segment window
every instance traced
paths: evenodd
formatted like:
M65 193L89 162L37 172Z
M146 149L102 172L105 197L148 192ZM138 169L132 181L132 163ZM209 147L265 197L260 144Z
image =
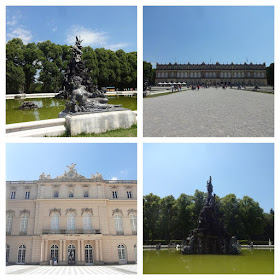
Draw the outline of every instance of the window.
M59 196L59 190L54 190L53 195L54 198L58 198Z
M227 78L227 73L225 71L224 76L224 78Z
M58 213L54 213L51 218L51 230L54 231L58 231L59 229L59 215Z
M260 77L260 73L258 71L257 76L259 79Z
M223 72L221 72L220 77L223 78Z
M74 190L69 190L69 198L73 198L74 196Z
M17 192L13 191L11 193L10 199L15 199L16 195L16 193Z
M9 258L10 249L10 245L6 245L6 264L8 264Z
M50 257L50 258L54 260L55 257L57 262L58 260L58 246L55 244L51 246Z
M6 223L6 233L11 234L13 221L13 217L10 213L8 216L7 214Z
M125 264L126 262L126 253L125 246L123 245L119 245L118 247L118 251L119 263L121 264Z
M250 72L248 72L247 77L250 78Z
M180 78L180 72L177 72L177 78Z
M123 228L123 224L121 215L117 214L114 216L115 222L115 227L117 235L121 235L124 234Z
M114 199L118 198L117 191L112 191L112 194L113 198L116 198Z
M190 73L190 78L193 78L193 72Z
M130 221L133 235L134 234L138 233L137 232L137 218L136 214L131 214L130 217Z
M25 199L30 199L30 191L26 191L25 194Z
M75 215L76 214L72 213L68 215L67 220L67 230L70 231L75 230Z
M186 71L185 73L185 78L189 77L188 76L188 73Z
M92 217L90 213L86 213L83 218L84 224L84 229L85 231L89 231L92 230Z
M89 197L89 190L84 190L84 197L87 198Z
M201 74L202 73L198 72L198 78L201 78Z
M131 191L127 191L127 198L130 198L128 199L132 198L132 192Z
M91 245L86 245L85 248L85 263L88 264L93 264L93 250Z
M18 264L24 264L25 262L26 249L25 245L20 245L18 249Z
M231 73L228 73L228 78L231 78Z
M26 214L24 214L21 218L20 230L21 234L25 234L27 233L28 225L28 215Z

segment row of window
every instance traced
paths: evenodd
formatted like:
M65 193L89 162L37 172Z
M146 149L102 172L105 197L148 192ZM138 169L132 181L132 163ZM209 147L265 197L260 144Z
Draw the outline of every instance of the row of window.
M73 191L72 189L68 191L68 197L70 198L74 198L74 189ZM59 190L54 190L53 193L53 198L59 198ZM112 198L117 199L118 197L118 191L112 191ZM89 190L84 190L83 197L85 198L89 198ZM12 191L10 197L10 199L15 199L16 197L16 191ZM128 199L131 199L132 197L132 191L127 191L126 194ZM30 191L26 191L25 194L25 199L30 199Z
M188 78L188 72L177 72L177 76L175 72L167 73L169 72L158 72L157 75L158 78L169 78L167 77L175 78L173 77L182 78ZM205 78L215 78L218 76L216 72L205 72L204 75ZM192 78L201 78L201 72L190 72L189 77ZM234 78L244 78L245 76L245 72L234 72L233 75ZM231 78L232 76L231 72L221 72L220 75L221 78ZM261 72L254 72L253 75L254 78L264 78L265 76L264 72L260 73ZM252 73L248 72L246 77L249 78L251 77L251 74Z
M115 214L114 217L116 234L121 235L119 234L124 234L124 231L122 217L120 214ZM87 213L83 215L83 230L85 231L89 231L93 230L92 225L92 217L91 213ZM76 226L75 223L76 217L75 213L71 213L67 215L67 231L72 231L76 230ZM59 231L59 213L54 213L51 217L51 231L55 232ZM29 215L25 214L21 216L20 229L20 234L23 234L22 235L27 233L28 225L28 216ZM133 234L136 234L137 230L137 218L136 214L130 214L129 217L130 217L131 229ZM13 217L10 213L7 217L6 226L6 230L7 234L11 234L12 230L13 221Z
M120 263L122 264L127 263L127 254L125 245L121 244L117 246L119 262ZM88 264L93 264L93 249L91 245L87 244L84 249L85 259L85 263ZM17 263L20 264L25 264L26 254L26 246L21 244L18 248L17 259ZM68 254L67 252L68 260L68 264L74 264L76 260L76 255L75 251L76 249L74 245L70 244L67 249L68 249ZM55 244L51 246L50 251L50 260L58 262L59 251L59 247ZM6 244L6 262L8 265L9 261L10 251L10 246ZM135 260L136 262L137 252L137 248L135 244L134 247Z

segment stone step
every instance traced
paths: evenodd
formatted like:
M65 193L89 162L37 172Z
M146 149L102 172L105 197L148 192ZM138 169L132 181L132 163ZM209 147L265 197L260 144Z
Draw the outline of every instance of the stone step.
M7 133L7 137L36 137L55 136L59 136L65 133L66 130L64 125L59 125L57 126L47 127L32 129L19 131Z

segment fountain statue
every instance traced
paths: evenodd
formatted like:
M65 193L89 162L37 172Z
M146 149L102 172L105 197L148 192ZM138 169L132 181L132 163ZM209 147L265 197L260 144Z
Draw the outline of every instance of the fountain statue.
M224 227L222 216L216 203L215 196L213 193L212 179L210 175L210 178L207 182L207 197L204 205L199 215L198 224L197 228L191 231L189 236L187 239L187 244L183 246L181 252L184 254L240 254L238 247L236 237L232 236L228 233Z
M64 117L70 114L78 114L89 113L104 112L117 111L128 110L120 106L122 105L112 105L108 104L108 100L104 93L98 90L98 87L94 85L85 65L84 61L82 59L82 55L83 53L81 44L82 40L80 40L76 35L76 41L75 45L71 47L72 54L72 58L69 64L68 63L68 68L64 76L63 89L56 97L61 98L67 99L65 104L65 108L59 115L59 117Z

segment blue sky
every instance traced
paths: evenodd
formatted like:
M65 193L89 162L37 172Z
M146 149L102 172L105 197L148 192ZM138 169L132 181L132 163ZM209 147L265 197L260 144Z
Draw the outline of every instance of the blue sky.
M80 35L83 40L82 46L90 46L94 48L105 47L103 48L114 50L122 49L127 52L133 51L137 51L137 12L136 7L121 6L117 7L111 6L101 7L103 6L67 7L52 6L32 7L8 6L6 9L6 39L7 41L15 37L21 38L24 43L44 41L49 40L57 44L66 44L71 45L74 43L76 35Z
M223 63L243 63L248 62L269 64L274 62L274 7L245 7L247 6L240 7L236 6L220 7L215 6L211 7L204 6L200 7L150 7L144 7L144 60L154 63L182 63L214 63L218 62Z
M144 144L144 156L143 160L144 170L144 188L143 195L153 193L161 197L172 195L176 198L182 193L193 195L196 189L206 192L206 183L210 176L212 176L212 183L214 188L214 192L220 197L233 193L239 198L248 195L258 202L267 213L272 207L274 210L274 144L177 144Z
M97 143L85 144L80 143L74 144L33 143L31 144L22 143L16 144L6 144L6 181L17 180L38 180L40 174L44 172L51 175L52 178L63 174L65 170L68 170L66 166L76 162L76 168L79 174L89 178L91 174L101 173L106 180L116 179L121 180L137 180L137 149L136 144L95 144Z

